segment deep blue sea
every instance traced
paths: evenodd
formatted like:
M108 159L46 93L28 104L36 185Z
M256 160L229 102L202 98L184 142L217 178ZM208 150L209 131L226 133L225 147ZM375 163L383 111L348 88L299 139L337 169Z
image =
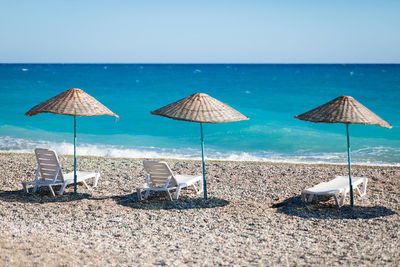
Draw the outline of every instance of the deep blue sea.
M354 163L374 165L400 165L400 65L372 65L242 64L0 64L0 151L33 152L34 147L51 147L61 154L73 154L73 117L64 115L44 114L28 117L23 114L32 107L70 88L80 88L97 99L120 116L119 120L109 116L79 117L77 121L78 139L78 155L97 155L111 157L201 159L199 123L178 121L149 114L153 110L197 92L206 93L231 106L250 118L249 121L204 125L206 155L208 159L322 163L347 163L345 124L314 123L297 120L295 116L327 102L341 95L350 95L394 126L391 130L377 126L350 125L352 159Z

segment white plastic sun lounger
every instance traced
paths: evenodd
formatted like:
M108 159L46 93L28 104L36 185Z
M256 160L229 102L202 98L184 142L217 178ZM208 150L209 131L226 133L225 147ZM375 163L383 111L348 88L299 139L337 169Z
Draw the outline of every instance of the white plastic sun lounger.
M195 189L196 193L199 194L203 192L203 183L202 176L186 175L174 175L166 162L150 161L143 161L144 168L147 174L143 187L136 187L138 198L143 201L142 193L144 193L144 199L148 198L150 191L166 191L170 200L173 201L170 191L176 190L175 194L174 199L179 199L180 189L191 186ZM199 188L195 187L197 182L199 183Z
M53 196L56 196L52 187L55 186L61 185L61 188L59 192L59 196L63 194L66 187L67 186L74 183L74 173L72 172L65 174L62 173L61 165L60 165L58 157L54 150L37 148L35 149L35 153L38 165L35 175L35 181L23 181L22 184L25 192L28 193L27 185L33 186L33 192L36 192L39 187L48 186ZM86 182L87 179L94 178L93 187L96 187L101 174L94 172L89 172L77 171L77 183L82 182L89 190L90 188Z
M302 200L305 202L311 202L315 196L319 195L332 196L334 197L336 204L339 208L344 205L345 199L350 190L349 181L348 176L337 176L333 179L328 182L323 182L312 187L302 191ZM357 191L362 198L366 193L368 178L360 177L352 177L353 191ZM341 194L342 195L339 202L338 197ZM362 190L358 187L362 185Z

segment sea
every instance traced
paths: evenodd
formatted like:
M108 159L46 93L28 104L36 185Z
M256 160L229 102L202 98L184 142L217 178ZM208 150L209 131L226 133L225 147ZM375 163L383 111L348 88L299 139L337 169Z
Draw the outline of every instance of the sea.
M32 107L70 88L80 88L94 97L118 115L119 119L109 116L77 117L77 154L109 157L146 158L201 159L200 123L180 121L153 115L149 112L197 92L205 93L229 105L248 117L248 121L213 124L203 124L206 159L244 161L347 164L346 128L344 124L313 123L299 120L294 117L342 95L350 95L392 125L392 130L378 126L353 124L349 126L352 162L356 164L400 166L400 64L195 64L0 64L0 152L32 153L35 147L53 148L60 154L73 154L73 116L41 113L30 118L24 114Z

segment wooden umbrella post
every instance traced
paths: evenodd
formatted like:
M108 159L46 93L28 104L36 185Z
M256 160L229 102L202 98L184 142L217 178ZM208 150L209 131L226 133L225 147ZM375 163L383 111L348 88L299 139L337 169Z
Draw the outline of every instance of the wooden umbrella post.
M350 204L352 208L354 205L353 190L351 174L351 164L350 147L349 129L349 125L347 122L346 126L347 138L347 144L348 162L348 170L349 176L350 194Z
M77 165L76 154L76 114L74 117L74 195L78 194L77 193L77 180L76 169Z
M203 128L202 123L200 123L201 135L201 141L202 159L203 177L203 186L204 196L204 200L207 200L207 195L206 178L205 165L204 148L204 143Z

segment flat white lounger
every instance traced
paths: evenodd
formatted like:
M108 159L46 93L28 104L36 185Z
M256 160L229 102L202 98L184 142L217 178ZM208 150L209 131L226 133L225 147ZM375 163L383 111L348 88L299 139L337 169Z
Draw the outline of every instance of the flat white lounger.
M178 200L181 188L192 186L195 190L197 194L203 193L203 183L202 176L198 175L174 175L166 162L152 161L143 161L144 168L147 174L143 187L136 187L138 198L143 201L142 190L144 194L144 199L148 198L150 191L166 191L170 200L173 201L170 191L176 190L174 198ZM195 183L199 183L199 189L196 187Z
M74 173L72 172L65 174L62 173L61 165L60 165L58 157L54 150L37 148L35 149L35 153L38 164L36 172L34 181L21 181L25 192L28 193L27 185L31 185L34 187L33 192L36 192L38 188L44 186L48 186L53 196L55 196L52 186L62 185L58 195L62 195L66 187L67 186L74 183ZM87 179L94 178L93 187L96 187L101 174L94 172L89 172L77 171L77 183L82 182L89 190L90 188L86 182Z
M339 208L344 205L344 202L348 192L350 191L349 180L348 176L337 176L333 179L328 182L323 182L312 187L302 191L302 200L305 202L311 202L314 196L319 195L333 196L335 200L336 204ZM353 191L357 191L362 198L366 193L368 178L360 177L352 177ZM339 203L338 199L338 194L342 194L340 201ZM360 191L360 187L362 183L362 191Z

